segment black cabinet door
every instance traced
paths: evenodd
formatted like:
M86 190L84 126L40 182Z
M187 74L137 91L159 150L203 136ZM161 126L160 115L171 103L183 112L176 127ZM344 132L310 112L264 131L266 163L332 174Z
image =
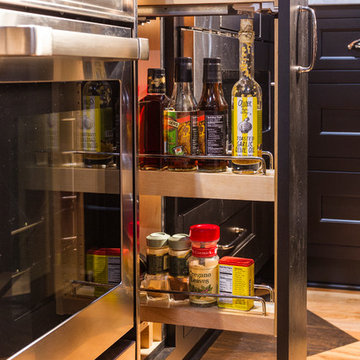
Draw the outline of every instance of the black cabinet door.
M316 9L318 21L318 51L315 70L360 70L360 51L357 49L348 50L348 45L355 40L360 39L360 11L358 7L343 6L339 7L334 6L332 7L320 7Z
M360 285L360 192L359 188L360 176L360 50L348 50L347 45L360 37L360 7L318 7L316 11L318 18L319 51L315 69L310 75L309 96L309 183L308 262L308 280L312 283L351 285Z
M312 282L333 283L351 285L360 285L360 186L360 172L339 172L309 171L309 224L308 247L308 275Z
M360 88L359 84L331 83L333 84L309 84L309 156L321 158L360 158Z
M278 360L287 359L306 359L306 265L307 173L307 93L308 79L307 74L299 74L297 70L298 65L306 66L308 59L308 29L307 14L299 11L299 5L307 5L307 1L290 0L279 0L279 31L278 35L279 53L278 79L279 101L278 123L277 186L278 190L277 205L277 290L277 356Z

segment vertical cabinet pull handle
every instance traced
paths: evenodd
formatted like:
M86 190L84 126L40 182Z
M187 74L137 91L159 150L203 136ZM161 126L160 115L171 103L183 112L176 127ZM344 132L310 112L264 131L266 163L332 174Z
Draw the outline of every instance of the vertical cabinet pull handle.
M318 40L317 35L317 23L315 11L311 8L307 6L299 6L299 11L302 12L306 12L310 13L311 17L312 31L312 46L311 61L309 65L304 67L305 66L299 66L297 70L299 74L300 73L305 73L310 72L313 68L315 63L316 57Z

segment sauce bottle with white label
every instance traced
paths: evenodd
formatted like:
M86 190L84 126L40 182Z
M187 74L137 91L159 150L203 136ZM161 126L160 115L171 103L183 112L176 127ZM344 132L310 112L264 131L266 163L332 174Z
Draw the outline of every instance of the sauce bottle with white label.
M228 119L228 105L225 100L222 85L221 62L220 58L204 58L203 69L203 88L201 98L198 107L199 155L222 156L226 155L226 127ZM198 170L206 172L221 172L226 171L227 165L227 160L210 160L198 159Z

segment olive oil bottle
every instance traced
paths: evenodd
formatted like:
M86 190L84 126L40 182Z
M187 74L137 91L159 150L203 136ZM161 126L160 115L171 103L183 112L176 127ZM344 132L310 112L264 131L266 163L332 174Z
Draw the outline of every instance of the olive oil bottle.
M232 136L232 156L247 156L262 157L262 94L260 85L254 80L254 42L253 19L240 19L240 25L239 39L240 75L239 81L234 86L232 90L231 116ZM255 174L261 170L261 161L254 159L240 159L232 161L233 172L238 173Z

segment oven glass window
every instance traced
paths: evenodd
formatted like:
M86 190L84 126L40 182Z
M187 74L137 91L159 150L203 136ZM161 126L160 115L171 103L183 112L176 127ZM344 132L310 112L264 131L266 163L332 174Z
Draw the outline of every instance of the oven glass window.
M0 359L10 356L107 292L122 281L122 265L121 226L128 226L131 232L131 224L121 224L122 208L120 174L120 121L126 124L129 105L126 100L128 89L118 81L90 81L86 82L11 84L3 84L0 88L1 111L0 118L0 200Z

